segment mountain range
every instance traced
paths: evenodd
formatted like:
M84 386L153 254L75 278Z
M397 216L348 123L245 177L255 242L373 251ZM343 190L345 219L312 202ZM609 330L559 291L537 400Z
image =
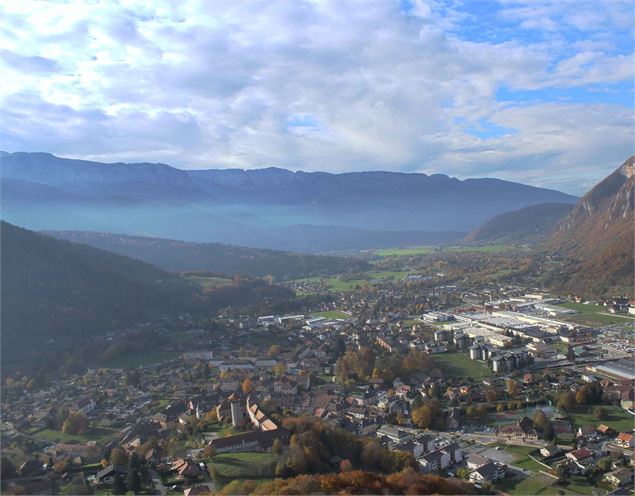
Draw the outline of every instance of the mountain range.
M182 170L162 164L109 164L61 158L45 153L1 153L0 162L3 219L33 229L109 232L202 242L217 242L296 251L327 251L385 247L400 244L434 244L455 242L486 221L501 213L543 203L575 203L577 198L560 192L496 179L458 179L439 174L380 172L362 172L335 174L320 172L297 172L276 168L249 170L232 169Z

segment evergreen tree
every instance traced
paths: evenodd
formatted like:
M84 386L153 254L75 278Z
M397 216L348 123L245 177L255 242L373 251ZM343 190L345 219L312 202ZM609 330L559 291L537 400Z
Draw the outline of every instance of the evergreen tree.
M112 490L112 494L115 495L125 495L127 491L127 489L123 479L120 474L116 474L113 483Z

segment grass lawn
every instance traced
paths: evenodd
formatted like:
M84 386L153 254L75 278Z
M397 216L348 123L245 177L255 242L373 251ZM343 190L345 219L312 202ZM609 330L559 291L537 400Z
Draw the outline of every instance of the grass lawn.
M214 466L221 477L225 479L234 479L238 478L249 479L257 479L273 477L275 472L275 468L279 458L277 455L270 453L249 452L245 453L228 453L216 455L213 461L208 461L208 469L211 471Z
M66 434L56 430L50 429L46 429L39 431L32 431L28 430L25 432L35 438L53 442L64 442L75 441L83 443L93 440L104 441L111 439L119 432L119 429L115 429L102 427L89 427L82 435L76 435Z
M174 351L150 350L145 351L139 351L129 355L119 356L100 364L101 366L109 368L120 368L125 369L136 368L140 366L147 366L159 363L176 358L182 353Z
M583 407L576 407L575 411L571 414L575 428L581 427L585 425L595 425L604 424L619 432L632 432L635 422L635 417L631 415L620 407L605 405L599 405L606 409L608 416L606 420L596 420L594 414L595 405L588 405Z
M565 494L574 494L591 495L598 490L592 485L589 482L585 477L577 475L573 475L566 483L558 485L558 487L564 490Z
M433 360L446 376L451 377L470 377L474 379L480 379L492 376L490 369L483 363L479 361L470 359L468 354L457 352L455 353L443 353L430 355Z
M535 474L524 479L516 478L505 479L497 483L495 487L501 491L509 494L522 496L531 495L553 495L558 494L557 488L551 486L556 482L556 479L543 474Z
M594 324L617 324L635 322L635 319L625 316L608 314L608 308L603 306L592 304L586 304L574 302L565 302L558 305L563 307L573 309L577 311L579 315L568 316L564 318L567 320L579 323Z
M514 455L515 459L512 465L534 472L539 472L542 470L548 470L547 468L529 457L529 453L536 450L536 447L512 445L508 445L504 448L506 452Z
M336 311L332 311L316 312L312 314L310 314L314 317L324 317L330 319L346 319L351 318L351 315L347 313L340 311L334 310Z

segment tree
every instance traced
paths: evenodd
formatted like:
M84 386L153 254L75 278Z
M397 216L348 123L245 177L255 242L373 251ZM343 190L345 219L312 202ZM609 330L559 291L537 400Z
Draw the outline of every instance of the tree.
M588 400L588 390L587 388L583 386L576 392L575 396L575 400L578 405L586 405Z
M244 394L248 394L251 392L253 385L252 386L252 381L248 378L247 378L243 381L242 386L242 390Z
M481 404L477 406L476 411L477 415L480 419L484 419L486 418L488 414L488 410L487 405L483 404Z
M510 378L507 382L507 391L509 396L512 397L518 394L519 389L519 385L518 384L515 380L511 379Z
M205 446L203 450L203 454L204 458L210 459L213 460L216 455L216 451L214 447L211 443L210 443Z
M608 417L608 413L606 409L598 406L594 410L594 416L596 420L606 420Z
M115 495L125 495L127 491L127 489L123 479L120 474L117 473L114 478L112 489L112 494Z
M488 403L492 403L496 401L499 397L499 393L497 389L493 387L490 387L486 389L485 393L485 397Z
M276 344L272 345L271 345L268 352L268 356L271 358L275 357L279 354L281 350L281 346Z
M461 479L467 479L469 476L469 471L468 469L464 467L460 467L456 472L456 476Z
M611 470L613 466L613 463L610 457L604 457L600 459L599 459L597 463L597 468L603 471L603 472L607 472Z
M275 455L279 456L281 455L283 451L283 447L281 442L279 439L275 439L272 445L272 451Z
M550 422L549 425L545 428L544 433L544 440L551 442L555 442L556 438L556 435L555 430L552 424Z
M273 374L277 377L281 377L286 371L286 367L284 363L277 363L272 369Z
M66 434L76 435L81 434L85 431L88 425L88 422L86 418L82 413L78 412L71 412L68 416L64 421L62 427L62 432Z
M556 403L556 407L560 410L566 413L571 412L575 406L576 402L575 395L570 391L565 393L564 393L559 396Z
M540 409L539 409L535 411L533 418L534 425L539 428L543 430L544 430L548 427L549 423L550 423L548 418L544 412Z
M502 403L498 403L496 409L496 411L500 413L505 411L505 405Z
M340 472L349 472L353 470L353 466L350 460L346 459L345 459L340 462Z
M130 467L128 473L128 489L135 494L139 493L141 489L141 480L140 473L138 468Z
M122 447L117 447L112 450L110 457L110 463L114 465L127 465L128 461L128 454Z
M412 412L412 419L415 424L416 425L421 428L427 428L431 425L433 418L433 412L431 408L427 405L423 405L423 406Z

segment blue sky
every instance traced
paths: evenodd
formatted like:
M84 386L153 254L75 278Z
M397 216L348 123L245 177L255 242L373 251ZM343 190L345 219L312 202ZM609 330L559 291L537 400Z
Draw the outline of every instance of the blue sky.
M366 170L443 173L459 177L498 177L581 194L634 152L634 12L630 1L496 1L380 0L368 2L328 1L203 2L5 2L0 5L3 117L0 121L0 148L10 151L47 151L63 156L106 161L159 161L186 168L279 166L295 170L355 171Z

